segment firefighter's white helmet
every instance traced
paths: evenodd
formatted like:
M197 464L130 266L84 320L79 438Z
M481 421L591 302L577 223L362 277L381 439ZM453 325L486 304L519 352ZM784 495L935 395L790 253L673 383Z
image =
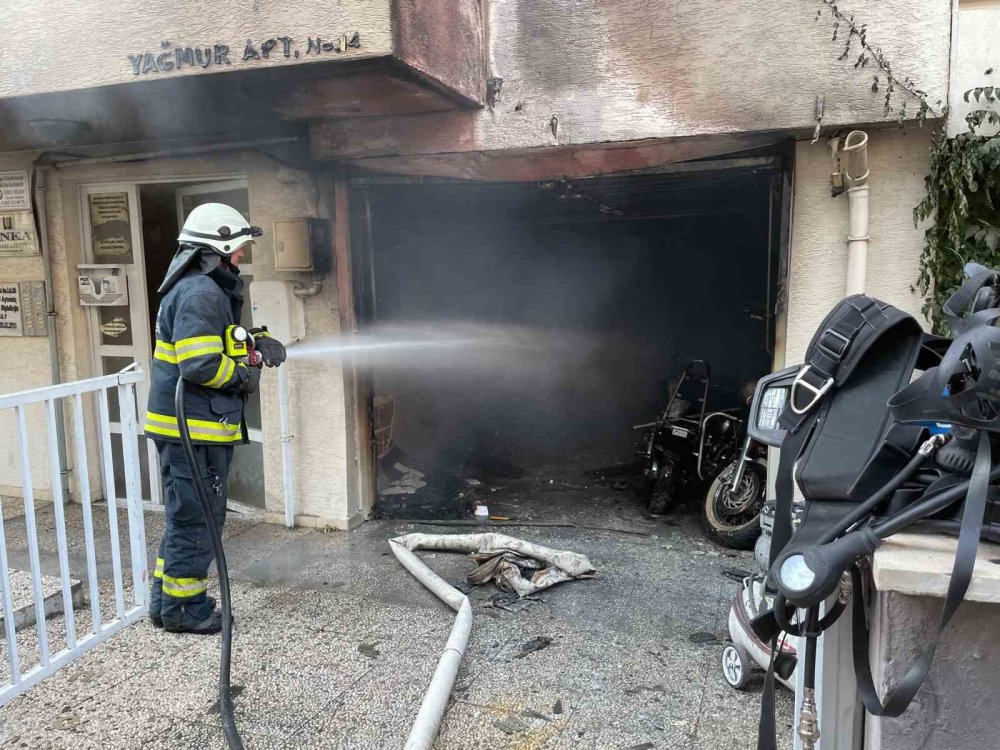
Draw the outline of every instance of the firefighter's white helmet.
M207 203L198 206L190 212L178 237L179 242L208 246L221 256L230 256L253 239L262 235L262 230L250 224L239 211L222 203Z

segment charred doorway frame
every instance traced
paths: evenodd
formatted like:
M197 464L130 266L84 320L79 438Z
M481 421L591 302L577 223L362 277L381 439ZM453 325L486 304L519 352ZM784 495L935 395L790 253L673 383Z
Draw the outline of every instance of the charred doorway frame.
M766 154L677 163L639 170L599 175L592 177L623 177L662 174L692 175L711 171L758 170L770 172L769 199L768 282L766 320L766 343L773 369L784 367L786 331L792 207L794 187L794 141L788 140L768 150ZM457 186L475 181L436 177L387 174L351 175L346 181L345 207L336 214L349 217L349 250L345 253L350 272L340 282L341 293L347 292L351 318L346 321L345 330L361 329L377 320L377 281L375 273L370 189L388 185L448 184ZM359 425L359 436L368 449L368 478L363 506L374 509L378 465L375 420L374 394L370 374L355 373L358 399L364 399L364 425ZM589 178L575 178L573 182L584 183Z

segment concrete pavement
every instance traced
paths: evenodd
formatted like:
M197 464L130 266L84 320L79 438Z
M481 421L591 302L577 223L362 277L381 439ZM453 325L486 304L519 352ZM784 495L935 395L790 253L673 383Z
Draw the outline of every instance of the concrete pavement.
M634 497L605 488L532 494L530 487L514 485L497 493L495 507L521 505L523 518L586 521L588 525L634 529L638 534L559 528L505 528L504 532L546 545L585 553L599 570L596 580L567 583L542 594L543 600L513 612L492 606L493 587L471 590L475 618L470 644L436 747L443 750L481 748L662 748L700 750L741 750L755 746L761 675L746 693L731 690L720 675L721 644L696 642L698 633L725 635L727 610L737 585L722 572L752 566L748 553L725 553L705 539L693 518L681 515L666 523L646 517ZM238 722L248 748L401 748L450 629L453 614L401 568L387 548L387 538L412 531L444 533L466 530L376 520L351 533L294 530L231 519L225 530L237 622L234 644L233 681ZM164 634L144 622L123 631L0 711L0 748L159 748L177 750L225 747L216 705L219 640ZM448 581L461 582L472 564L462 555L418 553ZM45 572L52 572L52 512L38 509ZM779 724L790 747L791 695L779 688ZM7 519L8 546L15 561L24 545L13 512ZM148 544L151 556L162 529L162 515L146 513ZM77 575L85 574L79 533L71 532L71 562ZM540 635L553 639L549 647L515 659L522 644ZM106 545L99 554L102 597L110 602ZM18 635L22 655L33 652L33 630ZM80 508L67 508L69 527L80 529ZM107 528L106 511L95 511L97 528ZM62 619L48 621L57 645ZM87 609L77 611L77 623L89 623Z

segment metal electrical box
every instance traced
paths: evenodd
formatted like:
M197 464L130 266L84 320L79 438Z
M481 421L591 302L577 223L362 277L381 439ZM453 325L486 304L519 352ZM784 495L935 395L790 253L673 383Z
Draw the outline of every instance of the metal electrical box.
M328 219L310 218L294 219L274 221L275 267L277 271L308 271L325 274L331 270L333 250L331 239L331 223Z

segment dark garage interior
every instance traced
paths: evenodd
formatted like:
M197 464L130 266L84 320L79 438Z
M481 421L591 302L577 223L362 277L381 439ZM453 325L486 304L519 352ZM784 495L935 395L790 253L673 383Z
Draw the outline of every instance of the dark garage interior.
M359 178L354 190L354 279L362 325L469 343L378 359L371 362L372 417L379 468L377 514L398 517L462 517L472 513L468 489L553 476L585 476L588 470L631 463L644 432L633 427L654 420L666 401L669 386L690 359L707 359L713 371L708 410L740 407L740 387L770 371L775 327L771 317L779 275L780 159L747 159L748 165L696 163L675 171L533 183L497 183Z

